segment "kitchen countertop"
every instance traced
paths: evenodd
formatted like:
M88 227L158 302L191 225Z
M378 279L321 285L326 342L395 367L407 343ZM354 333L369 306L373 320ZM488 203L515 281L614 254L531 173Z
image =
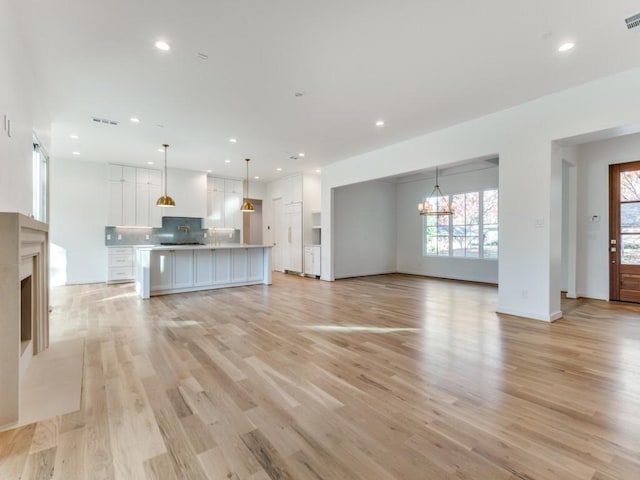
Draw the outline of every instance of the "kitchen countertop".
M156 251L179 250L195 250L218 249L227 249L250 248L271 248L273 245L260 245L238 244L221 244L217 245L213 244L207 244L203 245L154 245L136 246L136 248L140 249Z

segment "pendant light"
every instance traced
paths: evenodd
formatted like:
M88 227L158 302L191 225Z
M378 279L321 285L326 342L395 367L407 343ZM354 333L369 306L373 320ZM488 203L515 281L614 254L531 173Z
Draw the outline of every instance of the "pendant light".
M255 211L253 203L249 200L249 165L250 159L246 157L245 162L246 160L247 182L247 194L245 199L241 207L241 211L251 213Z
M175 201L171 197L167 195L167 148L170 146L167 144L163 144L164 150L164 191L162 196L156 201L156 205L160 207L175 207Z
M418 203L418 210L419 214L424 216L433 215L451 215L453 212L448 201L441 191L438 182L438 170L436 167L436 179L434 188L429 196L422 202Z

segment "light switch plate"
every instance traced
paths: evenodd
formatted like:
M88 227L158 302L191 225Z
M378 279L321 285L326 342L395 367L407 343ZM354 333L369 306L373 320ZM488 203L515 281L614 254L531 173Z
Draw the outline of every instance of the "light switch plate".
M111 240L111 234L107 234L106 237L107 240Z

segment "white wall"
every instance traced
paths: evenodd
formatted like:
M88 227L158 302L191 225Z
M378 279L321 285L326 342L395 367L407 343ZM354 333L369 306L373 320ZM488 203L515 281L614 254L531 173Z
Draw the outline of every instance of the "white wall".
M44 149L49 151L50 131L50 121L38 101L39 96L34 80L33 67L27 45L23 38L24 32L17 28L19 24L10 1L0 0L0 178L0 211L18 212L27 215L32 215L32 136L35 130ZM11 121L11 139L4 130L4 115Z
M323 168L322 207L323 248L322 265L323 280L333 280L335 259L338 239L334 239L332 191L338 187L494 154L500 157L499 191L500 211L500 247L498 311L548 321L560 318L561 248L561 184L562 170L560 161L552 153L552 141L623 126L637 127L639 118L635 104L627 99L636 97L640 80L640 67L534 100L518 106L329 165Z
M105 228L108 212L107 164L73 160L56 160L51 167L51 207L50 240L52 244L52 252L58 250L66 256L66 284L105 282L107 277L107 263L105 241Z
M393 183L374 181L336 189L334 193L335 277L338 278L396 272L396 187Z
M493 260L439 257L426 257L422 255L422 218L417 212L417 203L430 194L434 185L435 177L423 180L400 184L397 187L397 271L404 273L492 283L498 283L498 260ZM498 167L492 167L474 171L451 175L439 176L439 184L444 194L450 194L498 187Z
M577 294L584 298L609 299L609 256L608 252L609 232L608 189L608 165L640 160L640 133L581 145L577 149L578 164L577 233ZM596 223L590 221L593 215L599 215L600 221Z

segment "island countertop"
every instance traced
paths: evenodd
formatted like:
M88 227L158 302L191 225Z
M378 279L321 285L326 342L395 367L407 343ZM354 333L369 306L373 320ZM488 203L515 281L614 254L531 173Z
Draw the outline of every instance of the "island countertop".
M241 244L236 244L228 243L230 244L225 244L183 245L154 245L136 246L135 248L139 249L155 251L178 250L202 250L227 249L250 248L272 248L272 245L263 245Z

